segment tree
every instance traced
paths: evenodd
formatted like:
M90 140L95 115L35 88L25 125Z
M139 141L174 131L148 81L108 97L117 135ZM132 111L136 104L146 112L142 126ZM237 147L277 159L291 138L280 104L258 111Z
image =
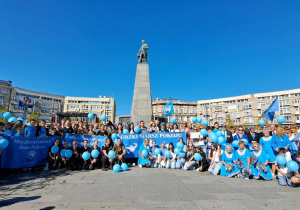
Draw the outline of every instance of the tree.
M261 130L261 126L259 125L259 121L262 120L264 120L267 127L268 125L269 127L269 121L267 119L260 117L256 120L255 125L255 129L257 130Z
M37 112L32 111L31 110L30 115L28 118L29 120L33 120L31 119L38 121L36 122L40 122L39 116L41 115Z
M7 123L8 121L8 120L3 118L3 113L8 111L7 110L5 107L1 106L0 105L0 110L2 118L1 116L0 121L0 122Z
M226 122L225 123L228 130L231 126L234 126L234 123L231 119L231 117L228 113L226 116Z

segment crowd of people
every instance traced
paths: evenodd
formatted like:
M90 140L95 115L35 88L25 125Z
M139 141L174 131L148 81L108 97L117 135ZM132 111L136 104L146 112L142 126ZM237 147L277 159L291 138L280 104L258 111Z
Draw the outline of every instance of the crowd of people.
M136 133L135 127L139 126L138 133L167 132L182 132L186 134L186 142L181 138L176 142L172 142L167 145L164 142L157 146L155 141L145 140L139 151L139 156L137 163L139 167L165 168L174 169L194 170L202 172L208 171L210 174L231 177L240 177L246 179L257 179L272 180L277 176L279 184L293 186L300 184L299 177L299 172L291 172L284 166L277 164L276 157L279 155L285 156L287 161L294 160L300 166L299 137L297 140L298 131L297 127L293 125L286 127L273 125L261 127L262 132L256 132L255 127L251 126L246 128L242 126L228 128L225 124L220 125L216 122L213 127L196 124L186 122L182 122L181 125L161 122L157 120L150 123L149 127L146 127L144 121L140 121L136 126L132 122L128 124L98 123L91 125L80 122L76 123L69 120L62 120L60 124L48 124L44 121L39 122L33 120L23 122L21 121L6 123L0 123L0 136L4 136L5 131L9 130L13 136L35 137L46 138L49 136L57 136L55 143L50 147L48 152L49 156L49 169L63 168L68 168L72 170L86 170L101 169L105 171L112 168L115 164L126 162L126 152L121 140L119 137L115 143L111 138L112 133L121 134L126 129L130 135ZM101 149L98 145L98 140L95 140L92 147L88 147L88 142L85 141L83 147L79 148L78 144L75 140L71 146L66 142L61 146L61 137L64 133L90 135L97 135L106 137L105 143ZM59 152L55 154L51 150L53 146L57 146L61 149L72 150L72 156L68 159ZM225 144L214 143L211 139L211 133L224 136ZM81 155L87 151L91 154L92 150L98 150L97 156L84 160ZM109 151L114 151L116 155L113 159L108 156ZM202 135L199 131L204 128L207 132L207 135ZM176 146L178 142L184 144L184 147L179 149ZM195 154L201 154L201 160L195 159ZM147 150L147 157L142 154L143 150ZM155 151L159 147L159 154ZM195 138L195 133L199 136ZM165 155L167 150L169 155Z

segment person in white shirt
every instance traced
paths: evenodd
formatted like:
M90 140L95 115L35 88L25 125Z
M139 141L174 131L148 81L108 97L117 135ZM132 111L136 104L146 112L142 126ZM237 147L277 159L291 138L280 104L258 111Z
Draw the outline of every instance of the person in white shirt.
M221 159L220 161L223 151L221 150L221 146L216 143L215 143L211 145L211 150L209 154L209 158L211 159L211 162L208 170L210 174L217 176L220 170L221 170L222 163Z
M278 181L279 185L284 186L286 186L288 181L288 173L289 173L288 169L286 165L279 165L276 160L275 164L278 175L277 173ZM279 155L281 155L285 157L287 162L291 160L291 156L289 152L284 148L279 148L278 153L279 151Z

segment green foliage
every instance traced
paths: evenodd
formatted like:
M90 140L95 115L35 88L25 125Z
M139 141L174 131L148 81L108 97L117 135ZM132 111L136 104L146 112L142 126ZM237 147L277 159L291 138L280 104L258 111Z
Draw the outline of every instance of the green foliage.
M228 130L231 126L234 126L234 122L232 122L231 117L228 113L226 116L226 122L225 123Z
M31 111L29 116L28 119L31 120L33 119L37 121L38 122L40 122L39 116L41 115L37 112Z
M5 107L1 106L0 107L0 111L2 115L1 119L0 117L0 122L7 123L8 121L8 120L3 118L3 113L7 111L7 109Z

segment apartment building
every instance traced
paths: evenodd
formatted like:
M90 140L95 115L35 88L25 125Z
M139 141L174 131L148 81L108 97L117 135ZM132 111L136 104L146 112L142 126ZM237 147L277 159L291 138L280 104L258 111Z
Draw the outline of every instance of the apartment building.
M110 97L103 96L99 96L99 98L95 98L79 97L66 96L65 98L64 105L64 112L75 112L92 113L96 115L99 119L104 113L107 117L107 121L111 121L114 122L116 113L116 103L114 98ZM72 119L70 120L75 120L76 122L76 119Z
M280 102L280 111L276 112L276 116L283 115L287 118L285 125L296 124L300 128L300 89L290 90L273 92L252 94L245 95L233 97L224 98L207 100L199 100L197 103L197 116L199 116L208 119L211 125L215 122L224 123L228 114L231 118L235 125L250 125L257 124L262 115L266 109L270 106L277 96L279 96Z
M163 111L164 106L171 101L173 102L174 112L174 114L170 117L175 117L177 122L177 123L181 123L183 121L191 121L192 117L197 115L197 102L187 102L181 101L177 99L160 99L158 98L152 101L152 107L154 119L158 119L162 122L166 121Z

